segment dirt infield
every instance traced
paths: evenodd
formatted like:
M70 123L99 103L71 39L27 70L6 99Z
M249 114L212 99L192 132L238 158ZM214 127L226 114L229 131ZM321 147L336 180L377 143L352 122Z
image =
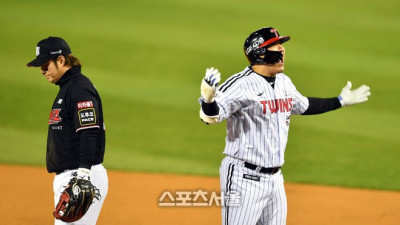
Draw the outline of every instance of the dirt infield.
M220 208L212 200L218 198L212 193L218 193L220 181L216 178L174 175L135 173L109 171L109 192L97 225L147 225L151 224L164 225L188 225L221 224ZM288 202L288 225L331 225L335 224L346 225L400 225L400 192L376 191L286 183ZM0 165L0 191L1 195L0 208L1 224L14 225L34 225L53 224L52 212L53 208L52 191L53 174L48 174L44 168ZM190 206L184 206L191 202L184 198L188 192L192 193L191 197L198 196L198 200ZM197 206L197 204L211 204L211 206ZM162 205L175 204L175 206L159 206Z

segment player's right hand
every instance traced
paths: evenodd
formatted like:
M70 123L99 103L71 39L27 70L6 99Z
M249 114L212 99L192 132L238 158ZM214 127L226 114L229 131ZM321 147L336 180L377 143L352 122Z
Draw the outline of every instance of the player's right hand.
M343 88L339 97L340 102L342 106L347 106L362 103L368 101L368 96L370 96L371 95L369 86L363 85L358 88L354 90L350 90L352 86L352 82L348 81L346 86Z
M206 69L206 72L201 84L201 95L204 100L204 102L209 103L213 102L214 100L215 95L217 86L221 79L221 75L216 68L212 67Z

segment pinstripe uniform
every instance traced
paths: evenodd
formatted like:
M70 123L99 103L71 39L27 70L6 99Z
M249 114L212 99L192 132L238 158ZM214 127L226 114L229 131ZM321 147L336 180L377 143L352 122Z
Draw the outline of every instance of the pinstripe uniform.
M370 94L369 87L364 85L351 92L351 82L347 83L338 97L327 98L305 97L298 92L288 76L282 73L284 69L285 49L282 44L290 40L290 36L280 36L276 29L271 27L264 27L252 33L246 38L243 50L251 66L232 76L217 88L221 76L217 69L213 67L207 69L201 85L201 97L199 101L201 103L200 118L207 124L214 124L227 119L227 128L226 143L224 151L225 157L221 164L220 171L221 190L224 198L222 210L223 225L286 225L287 205L283 177L280 169L284 163L284 155L288 137L291 114L312 115L319 114L338 109L346 105L353 105L367 101Z
M284 156L288 135L291 114L303 114L309 106L309 100L298 92L289 77L281 73L276 74L274 87L261 76L253 71L250 66L240 72L230 77L218 88L215 99L219 109L219 121L227 119L227 128L226 145L224 150L225 158L222 162L220 169L222 193L228 194L232 192L240 192L240 206L230 206L228 197L222 210L223 224L228 225L236 224L240 225L247 224L272 224L281 225L286 224L286 199L281 171L270 175L259 171L261 167L269 168L280 167L284 164ZM251 169L245 167L245 162L258 167Z

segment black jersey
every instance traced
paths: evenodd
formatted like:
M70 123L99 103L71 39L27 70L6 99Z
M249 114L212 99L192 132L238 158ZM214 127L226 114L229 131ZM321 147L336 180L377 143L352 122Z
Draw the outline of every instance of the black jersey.
M105 127L103 119L102 103L99 95L92 83L88 78L81 74L81 67L71 67L60 79L56 84L60 86L60 90L54 101L50 115L47 145L47 154L46 159L48 172L60 172L69 169L73 169L81 167L90 168L91 165L95 165L103 162L105 147Z

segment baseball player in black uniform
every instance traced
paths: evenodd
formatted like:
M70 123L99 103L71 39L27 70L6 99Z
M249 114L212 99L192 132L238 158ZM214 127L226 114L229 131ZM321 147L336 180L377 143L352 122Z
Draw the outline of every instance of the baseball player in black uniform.
M351 82L347 83L338 97L324 98L305 97L300 93L287 75L283 74L285 58L285 50L283 43L290 40L290 36L280 36L277 30L271 27L265 27L251 33L245 41L243 50L250 64L242 71L231 76L217 89L220 78L220 74L216 68L208 68L201 85L201 96L199 100L201 104L200 117L205 123L212 124L227 120L227 128L226 143L224 151L225 157L221 164L220 171L221 190L227 197L222 209L222 225L286 225L287 208L286 199L281 168L284 164L284 156L288 135L291 115L310 115L323 113L343 107L366 102L370 94L370 88L365 85L351 91ZM232 197L240 195L240 205L231 204Z
M57 205L61 194L69 182L72 178L83 179L91 182L94 186L98 188L101 197L93 202L86 214L78 221L70 224L96 224L102 205L106 197L108 189L108 178L106 170L102 165L105 151L105 128L103 117L102 103L99 95L96 89L88 78L81 73L81 64L78 58L74 57L69 46L62 38L56 37L50 37L38 42L36 49L36 58L26 65L30 67L40 67L42 75L44 75L48 81L57 85L60 87L59 93L55 99L51 109L48 125L48 133L46 161L48 173L56 173L53 184L55 205ZM68 224L56 218L55 225Z

